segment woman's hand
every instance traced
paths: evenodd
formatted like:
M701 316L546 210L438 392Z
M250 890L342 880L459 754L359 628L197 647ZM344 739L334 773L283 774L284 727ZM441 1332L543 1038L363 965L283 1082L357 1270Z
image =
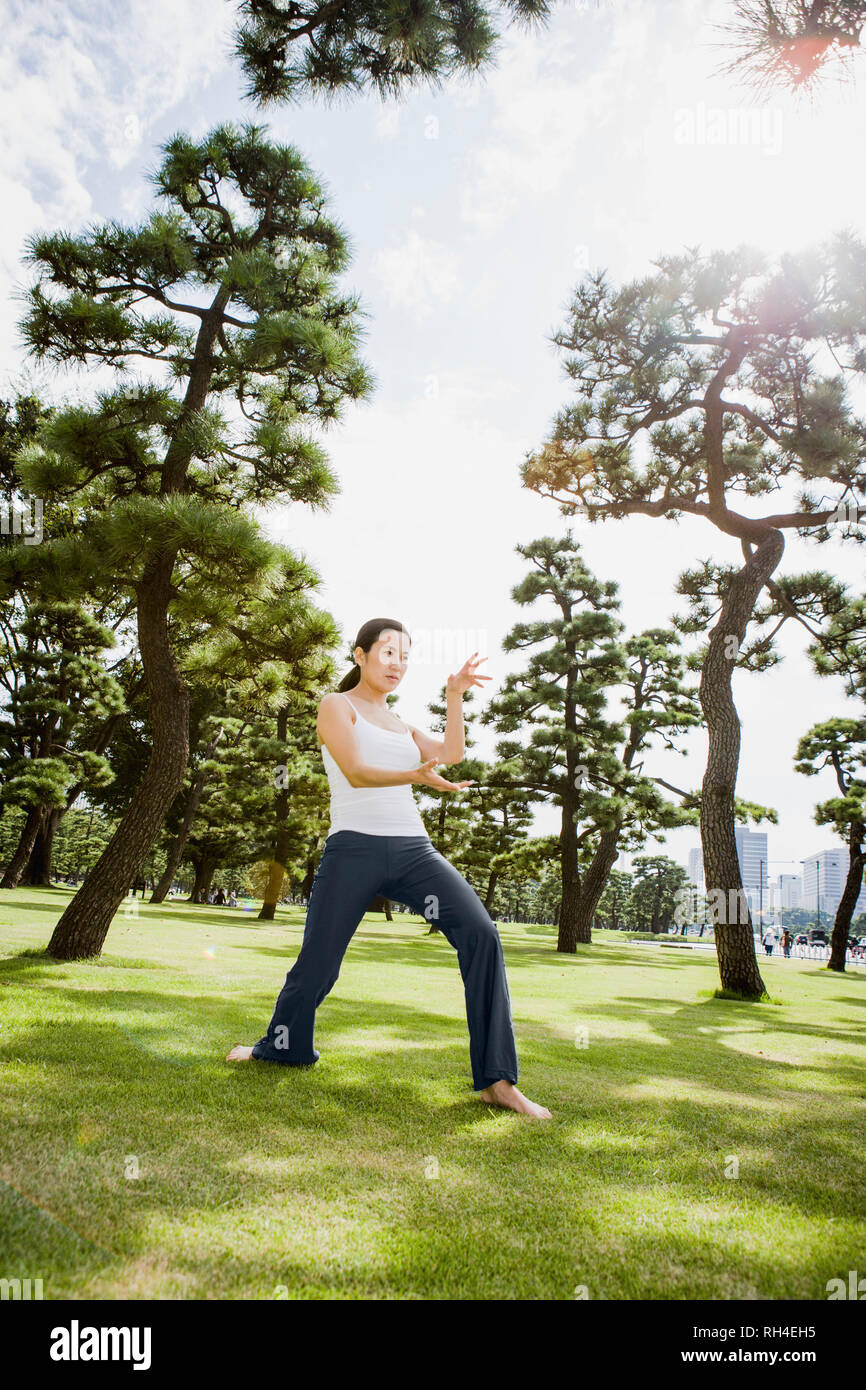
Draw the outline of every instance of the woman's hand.
M421 764L419 768L413 770L411 782L428 786L440 790L454 791L463 789L473 784L472 780L456 783L448 780L432 770L438 759L430 759Z
M462 695L470 686L475 685L481 686L482 681L487 681L493 678L487 675L477 673L476 668L479 663L487 658L479 658L476 650L467 660L457 673L449 675L446 684L446 693L456 692Z

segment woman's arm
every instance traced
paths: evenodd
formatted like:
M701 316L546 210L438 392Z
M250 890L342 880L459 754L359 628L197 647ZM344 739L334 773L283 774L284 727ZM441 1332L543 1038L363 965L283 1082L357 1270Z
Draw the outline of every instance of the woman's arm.
M322 743L326 745L343 773L353 787L394 786L413 783L415 769L403 770L382 769L367 765L363 762L349 706L337 693L325 695L320 703L317 720L317 730Z
M463 697L461 691L446 689L446 724L443 739L435 739L413 726L409 725L422 759L434 758L447 765L458 764L463 758L465 750L465 730L463 714Z
M427 759L416 768L403 771L395 771L373 767L362 762L350 710L345 702L334 692L323 698L319 706L317 725L320 739L327 747L352 786L365 787L396 786L406 784L421 784L442 791L459 791L473 784L470 780L454 784L434 771L434 759Z
M473 685L481 687L481 682L492 679L478 672L477 667L485 658L480 658L475 651L466 661L457 673L449 675L446 684L446 725L442 741L433 739L413 726L409 726L422 757L426 759L434 758L448 765L459 763L463 759L465 751L465 729L463 715L463 693Z

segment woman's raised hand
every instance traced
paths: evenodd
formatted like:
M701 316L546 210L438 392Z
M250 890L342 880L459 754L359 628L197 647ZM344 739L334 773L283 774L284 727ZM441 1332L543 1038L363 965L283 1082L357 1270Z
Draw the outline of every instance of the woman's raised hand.
M474 783L470 780L457 783L449 781L433 771L433 767L437 763L438 759L431 759L422 763L419 768L415 769L412 774L412 782L422 784L440 790L447 790L454 791L464 789Z
M462 695L472 684L481 687L482 681L489 681L492 677L482 674L478 674L476 669L479 663L487 658L480 658L476 650L467 660L457 673L448 676L446 684L446 692L458 692Z

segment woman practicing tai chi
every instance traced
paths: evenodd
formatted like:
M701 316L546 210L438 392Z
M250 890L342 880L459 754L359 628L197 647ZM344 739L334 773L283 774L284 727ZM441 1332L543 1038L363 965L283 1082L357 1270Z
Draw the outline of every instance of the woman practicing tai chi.
M313 1065L321 1055L314 1047L315 1011L337 981L344 954L373 897L382 896L408 905L425 917L433 904L433 919L457 954L465 991L473 1086L485 1101L537 1119L551 1119L551 1111L527 1099L516 1087L518 1068L503 950L497 928L471 884L433 847L409 786L414 783L454 792L472 784L447 781L433 770L434 763L456 764L464 757L463 693L491 677L475 674L479 659L475 652L446 685L447 719L442 741L400 722L388 709L385 696L401 682L409 656L410 637L399 621L375 618L361 626L353 652L354 666L337 691L324 696L318 708L317 729L330 787L330 829L309 896L302 947L277 999L267 1033L253 1047L238 1045L226 1057L231 1061L263 1060L298 1066Z

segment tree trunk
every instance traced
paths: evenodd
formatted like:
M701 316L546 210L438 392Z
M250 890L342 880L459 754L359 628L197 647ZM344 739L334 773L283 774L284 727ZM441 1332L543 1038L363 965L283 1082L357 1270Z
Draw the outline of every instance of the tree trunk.
M47 814L32 849L28 866L20 882L32 886L50 886L54 839L57 827L79 797L84 788L84 780L79 780L67 789L65 807L51 809ZM101 755L108 747L124 712L120 711L110 716L104 723L91 751ZM131 694L136 693L144 683L143 676L132 688Z
M125 896L129 883L139 877L145 859L160 831L167 812L182 786L188 760L190 695L174 656L168 633L168 610L172 592L171 578L177 551L171 550L147 561L138 588L138 638L147 688L153 744L146 772L111 840L58 921L46 951L49 956L62 959L88 958L100 954L112 920Z
M201 892L206 903L211 884L218 862L205 854L195 862L195 878L188 901L198 903Z
M565 953L575 953L577 943L587 944L591 942L590 925L592 915L581 915L581 883L578 870L578 857L576 837L576 827L573 812L572 798L564 796L562 809L561 850L561 900L559 920L557 951ZM573 774L569 768L569 778Z
M484 904L489 914L492 916L492 912L496 887L499 877L499 872L495 870L491 870L488 881Z
M51 869L53 846L56 829L66 811L66 808L52 808L46 810L31 850L29 860L20 878L20 885L25 886L51 886Z
M573 883L562 886L557 946L558 952L575 954L578 940L586 942L587 925L581 922L579 917L580 897L579 887Z
M613 866L618 856L619 829L602 832L600 836L593 858L583 877L580 896L575 912L577 924L577 933L576 940L583 942L591 942L591 927L598 903L603 893Z
M388 922L393 920L391 905L390 899L380 896L376 896L367 909L368 912L383 912Z
M767 993L757 965L751 917L744 894L736 850L734 804L740 749L740 724L732 694L732 669L760 591L780 562L785 542L779 530L769 530L729 586L717 625L712 629L700 680L699 698L708 731L708 759L702 786L700 824L707 898L712 910L721 987L750 998L759 998Z
M162 903L169 892L185 848L194 819L200 803L207 776L206 771L200 771L196 777L191 788L185 809L182 823L177 835L169 848L164 871L151 897L151 903ZM211 757L223 733L221 727L206 749L203 762Z
M657 881L656 888L654 894L652 904L650 924L650 931L654 934L660 934L661 929L659 919L660 888Z
M839 972L845 971L847 945L854 910L861 891L863 876L863 864L862 843L866 830L863 823L853 820L849 829L849 867L843 892L836 915L830 945L830 956L827 968Z
M313 883L315 876L318 860L311 856L307 861L305 874L301 886L301 894L304 899L308 900L311 892Z
M287 868L291 839L288 828L289 800L288 786L277 786L274 804L275 830L273 855L269 867L269 873L259 920L273 920ZM289 716L288 706L284 706L278 710L276 732L278 741L284 750L287 743Z
M43 819L46 814L46 809L40 806L28 808L27 815L20 835L18 844L0 882L0 888L14 889L18 887L31 856L31 852L43 823Z
M136 878L163 825L166 813L182 787L188 759L190 694L176 662L168 631L169 604L175 592L172 579L178 548L154 542L136 590L139 649L146 688L153 744L146 772L112 838L58 922L47 949L48 955L63 959L88 958L100 953L112 920L125 895L128 883ZM199 328L183 406L177 417L163 464L160 497L169 497L184 491L192 449L183 427L205 407L214 367L212 352L232 290L230 284L221 284Z
M259 920L273 921L286 873L290 838L290 832L286 827L277 832L274 854L268 865L268 879L265 889L262 906L258 915Z

